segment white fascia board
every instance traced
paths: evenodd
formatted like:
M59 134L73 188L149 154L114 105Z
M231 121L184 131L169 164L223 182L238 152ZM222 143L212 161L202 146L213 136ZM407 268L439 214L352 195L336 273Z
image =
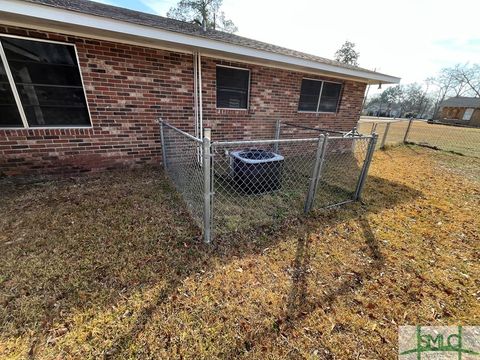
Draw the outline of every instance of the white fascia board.
M299 58L227 43L209 39L132 23L48 6L16 0L3 0L0 13L3 12L66 24L70 27L73 25L120 34L131 35L146 39L189 47L195 49L201 49L214 51L284 64L340 75L364 80L369 83L399 83L400 78L378 73L372 73L354 69L350 69Z

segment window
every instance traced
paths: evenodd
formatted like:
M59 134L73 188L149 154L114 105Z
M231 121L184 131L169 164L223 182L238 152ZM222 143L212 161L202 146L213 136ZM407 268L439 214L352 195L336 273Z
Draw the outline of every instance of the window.
M2 59L0 59L0 115L0 127L22 127L22 120L20 116L17 106L4 65Z
M90 126L90 119L80 72L77 60L75 49L73 45L30 40L21 38L0 36L0 54L2 54L2 62L0 70L0 105L3 111L0 116L0 127L69 127Z
M309 79L303 79L302 81L298 111L319 112L336 112L340 97L341 94L342 84L338 83Z
M321 90L322 82L313 80L303 79L302 82L300 98L299 105L299 111L312 111L316 112L318 110L319 96Z
M318 112L337 112L337 106L339 101L341 90L342 85L338 83L324 82L319 103Z
M463 120L467 121L471 120L472 114L473 116L474 109L472 108L469 108L465 109L462 119Z
M248 108L249 87L250 75L249 70L229 67L217 66L216 71L217 102L217 108L246 109Z

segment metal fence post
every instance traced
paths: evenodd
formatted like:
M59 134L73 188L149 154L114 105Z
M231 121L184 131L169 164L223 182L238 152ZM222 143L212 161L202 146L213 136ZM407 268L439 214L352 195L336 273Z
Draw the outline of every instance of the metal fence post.
M388 134L391 123L389 121L386 125L385 131L383 135L381 144L380 148L383 149L385 146L385 144Z
M355 197L354 200L357 201L359 200L364 186L365 181L368 175L369 168L372 160L378 138L378 134L373 134L368 145L366 156L364 162L357 185L355 193Z
M205 127L204 131L203 144L203 164L204 186L204 243L211 243L212 212L211 205L211 141L211 129Z
M328 133L326 136L321 134L318 140L315 161L312 171L312 175L310 181L309 187L304 207L304 213L310 212L313 206L315 196L323 165L326 145L328 140Z
M378 123L374 122L376 123L373 123L372 128L370 134L372 134L376 133L376 130Z
M280 139L281 125L280 120L276 120L275 135L275 140L279 140ZM279 143L277 141L274 145L274 152L278 154Z
M164 136L164 125L163 120L160 119L160 132L161 140L162 154L162 158L163 166L166 171L167 168L167 161L166 148Z
M407 141L408 136L413 122L413 118L410 118L409 121L406 131L404 136L403 143L406 143Z

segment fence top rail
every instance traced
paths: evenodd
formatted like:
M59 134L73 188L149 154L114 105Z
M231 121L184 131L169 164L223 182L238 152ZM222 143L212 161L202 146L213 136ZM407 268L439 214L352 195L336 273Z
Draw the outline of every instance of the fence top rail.
M381 120L373 119L362 119L357 123L364 123L369 124L374 123L381 124L396 123L405 122L409 122L409 120L399 119L386 120L380 119Z
M200 139L188 133L177 128L173 126L161 119L159 119L159 122L177 132L189 138L194 141L201 143L203 143L202 139Z
M341 139L345 140L350 139L348 140L355 139L371 139L373 136L373 134L369 135L365 135L361 134L363 135L347 136L329 136L328 138L332 140Z
M311 142L318 142L319 138L325 135L321 135L316 138L307 138L293 139L261 140L252 140L220 141L216 141L212 142L212 145L217 146L228 146L260 144L271 144L288 143Z
M345 134L345 132L334 130L319 128L310 127L302 125L295 124L289 123L281 123L284 125L292 127L295 127L307 130L311 130L320 132L333 133L341 134Z

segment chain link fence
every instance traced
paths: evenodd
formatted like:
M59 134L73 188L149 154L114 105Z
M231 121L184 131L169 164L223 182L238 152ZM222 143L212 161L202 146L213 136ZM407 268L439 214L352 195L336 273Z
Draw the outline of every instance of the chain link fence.
M411 119L412 120L396 120L360 121L358 127L360 132L365 133L370 133L374 132L378 134L379 138L377 145L378 148L383 148L390 145L396 145L406 143L411 143L419 145L432 147L447 151L451 151L468 156L480 157L480 128L476 128L454 125L450 125L435 123L428 123L427 121Z
M480 128L476 128L452 125L438 124L430 124L424 121L414 120L408 133L406 138L406 142L413 143L420 145L425 145L462 154L468 156L480 157Z
M203 194L204 184L204 173L201 162L203 141L164 122L161 122L161 134L163 165L169 177L177 190L183 198L192 217L200 228L204 228L204 198Z
M354 138L333 136L327 139L327 145L325 149L325 160L323 166L319 185L315 199L315 206L318 208L323 208L351 201L358 198L360 195L362 183L367 174L363 175L361 171L365 171L365 167L369 166L369 161L371 160L370 147L375 145L377 141L375 137L358 136Z
M376 133L378 136L377 148L382 148L395 145L402 144L407 130L409 121L407 120L388 120L386 121L382 121L368 122L360 121L358 125L358 131L364 134L372 133Z
M206 130L203 141L162 121L161 130L163 156L166 172L184 199L192 215L204 232L205 241L210 242L212 237L272 224L287 217L307 213L315 208L324 208L358 200L367 175L377 137L373 135L362 136L355 131L344 133L278 122L270 140L211 141L210 131Z

